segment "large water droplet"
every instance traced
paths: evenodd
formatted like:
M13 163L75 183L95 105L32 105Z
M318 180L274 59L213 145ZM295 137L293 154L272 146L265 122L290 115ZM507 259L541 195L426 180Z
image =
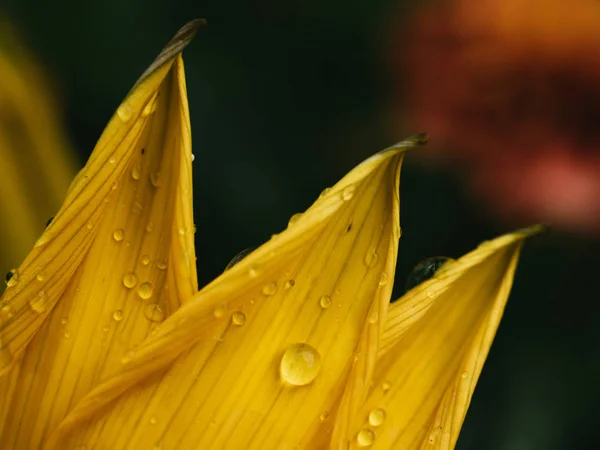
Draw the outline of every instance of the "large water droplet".
M131 289L136 286L138 282L138 278L136 274L132 272L128 272L130 273L125 274L123 278L123 283L126 288Z
M277 284L274 280L263 287L262 292L264 295L268 296L272 296L276 294L278 290Z
M323 309L327 309L331 307L332 305L332 300L330 296L329 295L325 295L320 298L320 305Z
M349 185L343 189L341 196L344 201L348 201L352 199L355 191L355 186L353 185Z
M296 343L289 347L285 352L282 358L280 366L280 373L282 380L288 384L295 386L303 386L312 382L318 374L321 364L321 356L317 350L309 344L303 343Z
M41 314L45 312L48 306L48 297L45 291L41 290L33 299L31 299L29 303L32 310L39 314Z
M120 119L124 122L125 122L129 121L131 117L133 112L132 109L129 104L125 103L122 103L117 110L117 114Z
M375 433L371 430L367 428L363 428L357 435L357 443L359 447L365 447L372 446L375 442Z
M139 164L137 162L133 167L131 173L133 179L135 180L139 180L141 176L141 168Z
M113 319L118 322L120 322L123 318L123 311L119 309L118 309L113 312Z
M152 296L153 292L153 287L151 283L149 282L145 282L141 284L140 284L138 288L138 293L139 297L145 300L150 298Z
M377 427L382 425L386 418L386 411L380 408L374 408L369 414L368 420L370 425L374 427Z
M237 311L232 314L232 323L238 326L240 326L244 325L246 321L246 317L244 313L240 311Z
M113 233L113 239L117 242L121 242L124 238L124 230L121 228L117 228Z
M162 322L165 318L165 314L161 307L157 304L150 304L145 307L144 312L145 317L149 320L153 322Z

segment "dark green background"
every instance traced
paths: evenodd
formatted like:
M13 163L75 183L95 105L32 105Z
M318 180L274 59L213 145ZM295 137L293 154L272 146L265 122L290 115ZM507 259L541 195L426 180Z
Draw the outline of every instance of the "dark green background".
M290 215L306 209L324 187L329 186L367 156L419 130L399 129L392 133L386 123L389 100L399 80L392 79L382 50L391 34L402 32L402 20L411 20L407 1L217 1L109 0L105 2L4 0L4 8L52 76L62 95L68 128L83 164L111 115L137 78L179 27L192 18L205 17L209 22L185 52L189 99L193 129L198 266L201 286L217 275L240 249L258 245L284 228ZM480 381L459 442L458 449L522 450L587 449L598 448L588 443L600 437L598 422L600 415L600 333L597 328L600 243L596 240L552 232L526 243L506 314ZM451 167L432 169L418 163L418 155L410 154L404 167L401 192L403 229L397 275L402 282L418 260L435 255L461 256L482 241L516 227L495 222L484 206L466 195L459 170ZM430 145L440 145L432 135ZM397 52L404 51L399 39Z

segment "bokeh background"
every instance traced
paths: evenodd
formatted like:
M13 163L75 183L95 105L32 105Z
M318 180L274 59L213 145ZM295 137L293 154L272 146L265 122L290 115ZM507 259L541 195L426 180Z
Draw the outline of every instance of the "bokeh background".
M506 313L478 386L458 444L460 450L524 450L595 449L600 438L600 346L598 277L600 266L600 5L596 0L527 0L360 1L270 0L230 1L107 0L103 2L3 0L0 15L20 44L0 32L0 49L15 58L26 53L45 74L31 82L32 67L20 68L35 100L34 82L46 83L65 142L64 171L82 166L111 115L136 80L178 28L192 18L205 17L209 22L184 53L193 130L196 237L200 285L217 276L237 252L263 243L286 226L290 215L306 209L325 187L330 186L361 160L415 132L430 131L429 147L407 155L401 182L402 237L397 271L397 296L413 266L423 258L439 255L458 257L486 239L530 223L551 222L551 232L526 243ZM65 192L69 181L41 193L27 207L42 214ZM21 263L14 253L0 252L3 271ZM0 117L6 122L8 104L0 94ZM0 193L3 204L16 203L5 188ZM37 120L41 110L33 108L22 120ZM41 234L45 219L29 225ZM0 246L8 248L9 235L2 232ZM0 222L10 222L12 213L6 208ZM26 164L36 165L30 153Z

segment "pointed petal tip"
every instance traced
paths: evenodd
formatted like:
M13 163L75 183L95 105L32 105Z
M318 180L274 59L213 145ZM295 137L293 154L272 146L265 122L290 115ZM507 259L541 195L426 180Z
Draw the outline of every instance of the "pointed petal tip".
M428 143L429 138L428 134L423 132L418 134L413 135L397 143L390 147L390 149L406 149L424 145Z

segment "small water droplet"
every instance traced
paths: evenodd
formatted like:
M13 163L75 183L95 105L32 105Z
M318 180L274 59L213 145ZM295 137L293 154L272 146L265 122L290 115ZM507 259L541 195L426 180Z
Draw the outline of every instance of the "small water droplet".
M386 272L382 272L382 273L379 280L379 285L382 286L386 285L388 281L388 275Z
M386 411L380 408L374 408L369 414L368 420L370 425L374 427L377 427L382 425L386 418Z
M8 272L7 273L5 277L5 282L8 287L11 287L17 284L19 278L19 274L17 270L18 269L13 269Z
M108 161L110 164L114 164L116 161L116 157L114 156L110 156L112 157L109 157Z
M330 187L325 187L327 188L323 189L319 196L319 198L322 198L326 196L327 194L331 189Z
M61 319L61 324L63 325L67 324L68 320L68 316L63 316Z
M391 383L388 381L384 381L382 384L382 389L384 393L388 392L391 388Z
M327 309L331 307L332 305L332 300L330 296L329 295L325 295L320 298L320 305L323 309Z
M152 186L156 187L154 188L158 188L161 186L162 182L161 176L159 172L155 172L151 174L150 178Z
M284 286L284 287L286 290L291 288L295 286L295 281L294 279L290 279L288 280L287 280Z
M43 282L45 279L45 275L44 271L40 271L36 276L37 281Z
M262 292L264 295L268 296L272 296L276 294L278 290L277 284L274 280L263 287Z
M372 446L375 442L375 434L371 429L365 428L364 427L357 435L357 443L359 447L365 447Z
M292 226L293 225L302 217L303 213L297 213L293 215L292 215L289 220L288 223L288 227Z
M152 232L154 228L154 223L151 219L146 226L146 231L148 232Z
M351 200L354 194L355 190L355 186L354 185L350 185L346 187L345 187L342 192L342 199L345 201L347 201Z
M232 314L232 323L236 325L240 326L244 325L246 321L246 317L244 313L240 311L237 311Z
M191 161L193 162L195 159L195 155L193 154L191 154Z
M179 228L178 231L179 235L184 236L185 234L185 229L183 228Z
M118 322L120 322L123 318L123 311L119 309L118 309L113 312L113 319Z
M113 233L113 239L117 242L121 242L124 238L124 230L121 228L117 228Z
M226 312L226 308L225 305L218 305L215 309L213 313L214 317L219 318L223 317L224 316Z
M151 283L149 282L144 282L138 286L138 293L139 297L145 300L150 298L152 296L153 292L153 287Z
M368 322L372 324L378 323L379 315L378 311L372 311L370 315L369 314Z
M117 112L118 117L124 122L125 122L129 121L131 117L133 112L132 109L129 104L125 103L123 103L118 107Z
M378 262L379 259L376 247L372 247L372 248L368 250L365 256L365 263L368 268L372 268L376 266Z
M431 289L426 292L427 297L432 299L436 297L436 291L433 289Z
M150 264L151 260L150 256L146 254L144 255L142 255L141 260L142 265L146 266Z
M162 322L165 318L165 314L161 307L157 304L150 304L145 307L144 314L146 318L152 322Z
M320 369L321 361L321 356L317 350L309 344L303 343L296 343L289 347L285 352L282 358L280 366L280 373L282 380L288 384L295 386L303 386L312 382L316 377Z
M121 361L122 364L127 364L131 362L131 361L135 356L135 352L134 350L130 350L126 352L122 358Z
M13 317L15 312L11 306L7 304L4 304L0 309L0 322L4 322L8 320Z
M166 270L167 268L167 263L163 261L157 261L156 263L156 267L161 270Z
M326 411L324 411L320 416L320 421L323 422L329 418L329 413Z
M111 191L112 189L113 191L117 189L118 185L118 182L116 181L114 182L113 183L111 187Z
M131 173L132 178L135 180L139 180L141 176L141 168L139 164L137 162L133 167Z
M463 379L465 379L469 376L469 372L468 371L464 371L461 375L462 380Z
M105 334L106 333L110 330L110 327L107 325L106 325L104 326L103 326L102 330Z
M154 416L149 419L149 423L153 425L157 423L157 418Z
M138 278L136 274L132 272L128 272L130 273L125 274L123 278L123 283L126 288L131 289L136 286L138 282Z
M48 304L48 297L45 291L42 290L29 302L31 309L40 315L46 311Z
M64 333L64 337L67 339L69 339L71 336L71 332L69 331L65 331Z
M91 221L87 223L86 227L91 230L93 228L93 224Z

